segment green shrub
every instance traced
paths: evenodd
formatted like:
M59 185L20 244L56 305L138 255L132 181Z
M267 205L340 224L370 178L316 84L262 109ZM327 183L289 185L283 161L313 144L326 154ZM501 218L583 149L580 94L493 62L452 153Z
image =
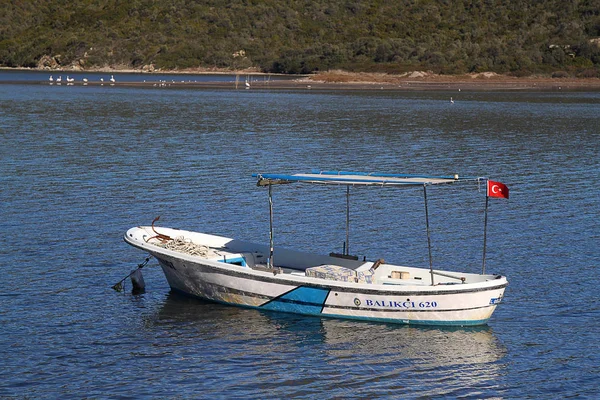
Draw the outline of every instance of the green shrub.
M589 1L572 3L567 8L562 0L506 2L473 2L469 0L424 0L404 2L358 1L333 2L325 0L276 2L272 0L256 1L239 1L213 0L206 2L175 0L132 0L125 2L110 0L79 1L46 0L34 2L18 1L3 2L0 18L0 66L32 66L43 56L62 55L61 64L66 65L84 58L86 67L101 66L120 63L136 68L152 63L162 68L181 68L199 66L236 69L257 66L266 72L301 73L337 68L358 71L402 72L417 69L427 69L446 74L493 71L520 76L536 73L566 72L572 75L592 74L600 65L600 47L589 40L600 36L600 19L597 8ZM232 54L243 48L249 56L234 60Z

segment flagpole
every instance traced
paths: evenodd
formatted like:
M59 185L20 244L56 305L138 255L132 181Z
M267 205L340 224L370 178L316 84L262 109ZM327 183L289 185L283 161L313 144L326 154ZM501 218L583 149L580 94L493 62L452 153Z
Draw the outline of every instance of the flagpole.
M269 204L270 224L270 247L269 252L268 267L272 269L274 268L273 255L274 251L273 228L273 207L272 188L272 184L269 184L268 187Z
M349 210L350 204L350 185L347 185L346 202L346 234L345 251L345 255L349 255L349 228L350 208Z
M488 212L489 198L491 197L509 199L509 188L501 182L492 181L487 178L486 187L486 201L485 206L484 229L483 251L482 270L482 274L485 274L486 260L487 236L487 228Z
M482 274L485 274L486 258L486 253L487 231L488 209L489 197L486 189L485 213L484 222L484 226L483 247L483 253L482 270Z
M430 229L429 225L428 208L427 197L426 188L426 184L423 185L424 191L424 199L425 207L426 219L427 237L428 241L429 261L430 266L431 282L432 287L434 284L434 277L432 261L432 252L431 248Z

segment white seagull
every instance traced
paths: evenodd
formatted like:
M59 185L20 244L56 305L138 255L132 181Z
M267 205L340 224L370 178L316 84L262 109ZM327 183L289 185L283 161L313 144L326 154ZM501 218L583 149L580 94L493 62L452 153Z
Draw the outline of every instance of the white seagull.
M111 75L110 81L113 83L115 83L115 79L113 75Z
M50 75L49 80L51 82L55 81L54 80L52 75Z

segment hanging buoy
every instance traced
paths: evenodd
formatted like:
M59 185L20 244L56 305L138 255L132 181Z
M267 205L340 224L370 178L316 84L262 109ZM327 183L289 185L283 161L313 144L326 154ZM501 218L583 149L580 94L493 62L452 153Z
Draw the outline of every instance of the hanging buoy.
M131 280L133 288L132 289L132 293L136 294L143 293L145 290L145 284L143 276L140 268L133 270L130 275Z
M111 287L115 290L119 292L123 291L123 283L127 278L131 277L132 284L133 286L132 293L136 294L141 293L145 291L145 285L141 271L144 266L147 265L151 257L152 256L148 256L143 263L139 264L135 270L134 270L128 275L116 284Z

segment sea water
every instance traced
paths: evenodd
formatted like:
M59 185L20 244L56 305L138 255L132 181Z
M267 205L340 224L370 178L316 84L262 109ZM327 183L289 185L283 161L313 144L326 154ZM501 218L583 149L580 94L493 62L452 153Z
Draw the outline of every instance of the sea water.
M600 94L583 92L447 92L271 90L212 90L109 86L50 86L44 79L0 84L0 219L2 228L0 306L0 398L429 398L595 398L600 385L600 307L598 302L600 222ZM122 242L122 234L132 226L149 224L158 215L162 225L267 243L269 234L267 193L250 175L261 172L303 173L312 169L489 177L510 186L510 200L489 199L486 271L506 275L510 281L504 300L486 326L471 328L417 327L287 315L217 305L172 294L155 260L143 269L147 292L133 296L128 280L124 293L110 288L143 261L146 255ZM421 267L429 267L422 189L352 188L349 251L362 257ZM298 186L275 187L275 245L325 253L343 250L345 238L345 189ZM482 269L484 188L434 188L428 190L433 268L477 273Z

